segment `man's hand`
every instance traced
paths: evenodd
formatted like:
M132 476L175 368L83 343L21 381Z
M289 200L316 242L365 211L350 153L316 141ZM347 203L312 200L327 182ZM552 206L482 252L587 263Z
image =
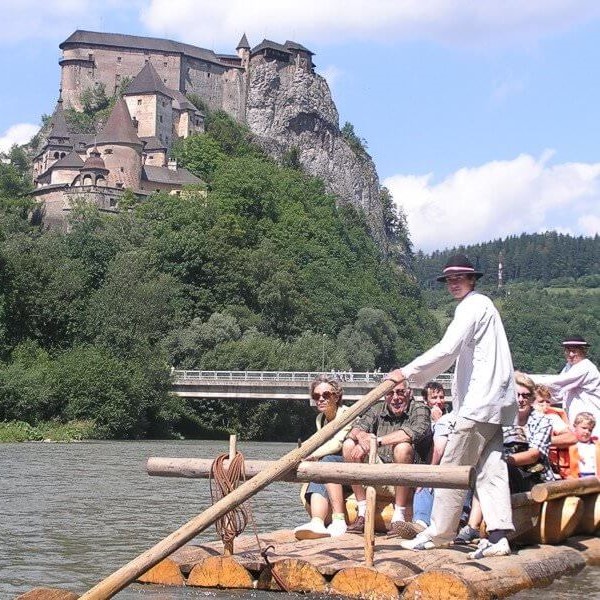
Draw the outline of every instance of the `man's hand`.
M396 369L391 371L390 371L385 378L387 380L391 380L398 384L405 380L406 379L401 369Z
M431 420L433 421L437 421L443 414L443 413L440 407L436 405L436 406L432 407L431 410Z
M365 457L367 453L359 443L356 443L356 444L352 450L350 456L353 461L360 462Z

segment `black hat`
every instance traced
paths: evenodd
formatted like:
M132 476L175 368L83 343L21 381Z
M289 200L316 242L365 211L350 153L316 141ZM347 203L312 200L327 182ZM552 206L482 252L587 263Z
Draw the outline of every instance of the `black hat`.
M577 335L573 335L568 337L563 340L562 345L564 347L588 347L591 345L581 336Z
M461 254L451 256L443 270L443 274L437 277L437 281L445 281L447 276L464 274L469 275L473 275L477 280L484 275L481 271L476 271L472 264L465 255Z

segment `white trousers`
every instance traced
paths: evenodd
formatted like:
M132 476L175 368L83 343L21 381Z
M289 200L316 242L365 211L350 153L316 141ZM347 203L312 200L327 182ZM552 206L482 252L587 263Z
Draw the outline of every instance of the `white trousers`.
M478 496L488 532L498 529L513 530L511 502L507 466L503 456L503 437L502 426L488 423L483 423L464 418L458 416L455 431L450 434L440 465L469 465L475 467L477 474L475 494ZM435 488L431 522L426 532L434 538L445 541L453 539L456 535L467 490Z

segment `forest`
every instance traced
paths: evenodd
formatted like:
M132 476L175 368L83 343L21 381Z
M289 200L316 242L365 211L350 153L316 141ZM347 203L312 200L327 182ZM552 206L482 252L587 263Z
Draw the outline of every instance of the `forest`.
M142 201L129 191L122 197L119 215L107 217L82 202L70 212L68 233L30 224L28 160L22 148L12 148L9 162L0 165L0 420L37 428L46 422L91 424L94 437L125 438L183 436L208 437L234 431L251 440L269 436L289 440L313 431L314 422L307 404L188 402L169 395L171 367L209 369L360 370L387 369L408 360L435 340L440 330L413 276L402 269L392 253L384 254L371 238L364 216L350 205L337 206L320 181L304 174L292 160L278 165L252 144L248 132L220 112L207 118L207 133L184 139L172 152L179 162L203 179L206 185L174 195L155 194ZM401 221L392 219L386 225L401 238Z

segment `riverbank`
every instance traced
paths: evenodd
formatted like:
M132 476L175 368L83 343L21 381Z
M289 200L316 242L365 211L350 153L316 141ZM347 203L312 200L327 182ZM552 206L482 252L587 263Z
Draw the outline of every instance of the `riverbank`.
M0 443L35 441L66 442L71 442L96 439L97 437L95 423L92 421L71 421L66 423L52 422L54 421L43 422L34 426L22 421L4 421L0 423Z

